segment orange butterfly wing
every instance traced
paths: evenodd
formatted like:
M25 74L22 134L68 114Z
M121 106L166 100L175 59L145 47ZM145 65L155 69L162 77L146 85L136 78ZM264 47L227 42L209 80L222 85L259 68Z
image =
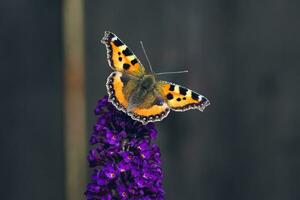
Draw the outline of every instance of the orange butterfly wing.
M114 70L133 75L139 77L145 74L145 70L141 63L131 50L113 33L106 31L105 30L104 38L100 41L106 45L108 62L110 67Z
M210 104L209 100L205 97L189 89L179 85L164 81L158 81L157 86L156 84L157 90L162 96L170 108L175 111L185 111L191 109L198 109L202 111Z
M128 106L128 101L123 91L124 91L125 84L122 80L122 73L120 72L112 72L108 78L107 77L107 81L106 85L109 97L109 101L111 101L118 109L124 111L125 113Z
M151 122L160 121L164 118L169 114L170 109L166 102L159 96L153 91L154 92L149 92L146 97L144 102L130 111L128 114L134 119L140 121L144 124Z

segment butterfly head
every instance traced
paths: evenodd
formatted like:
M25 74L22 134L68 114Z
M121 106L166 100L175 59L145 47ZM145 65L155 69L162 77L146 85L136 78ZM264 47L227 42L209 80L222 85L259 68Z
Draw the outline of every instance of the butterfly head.
M146 76L145 74L141 80L140 84L141 88L147 91L148 91L154 88L156 81L156 79L154 74L147 74Z

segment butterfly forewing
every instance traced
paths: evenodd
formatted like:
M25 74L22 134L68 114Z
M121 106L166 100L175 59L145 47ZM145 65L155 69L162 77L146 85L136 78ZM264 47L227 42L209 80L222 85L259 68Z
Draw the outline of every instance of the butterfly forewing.
M158 91L162 96L170 108L175 111L185 111L191 109L198 109L202 112L210 103L207 98L189 89L184 87L177 84L172 83L164 81L158 81L156 87Z
M110 67L115 70L118 71L140 77L141 76L145 74L145 70L144 68L138 59L134 54L127 46L127 45L120 40L116 35L110 32L106 31L102 40L100 41L106 45L107 53L107 57Z

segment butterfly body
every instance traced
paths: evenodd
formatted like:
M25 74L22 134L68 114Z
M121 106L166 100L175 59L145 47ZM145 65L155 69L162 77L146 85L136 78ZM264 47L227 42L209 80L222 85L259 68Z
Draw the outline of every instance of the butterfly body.
M107 80L107 89L109 96L109 100L114 104L116 108L126 113L134 119L139 121L145 124L149 122L161 121L162 119L166 117L171 109L175 111L183 111L191 109L198 109L201 111L210 104L207 98L184 87L164 81L157 81L155 73L147 73L139 60L127 46L114 34L106 31L102 41L106 46L108 63L115 71L111 73Z
M140 78L141 79L136 80L136 84L134 84L135 86L132 91L132 93L128 93L127 95L127 99L129 104L127 110L127 111L131 111L132 109L132 108L140 106L143 103L148 103L147 101L151 100L149 98L149 97L153 92L154 94L155 85L156 83L154 75L145 75Z

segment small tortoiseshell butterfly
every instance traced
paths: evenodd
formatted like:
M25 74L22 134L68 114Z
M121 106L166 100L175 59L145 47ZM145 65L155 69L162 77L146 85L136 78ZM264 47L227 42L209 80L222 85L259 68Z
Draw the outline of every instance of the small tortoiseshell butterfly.
M118 109L128 114L133 119L141 122L144 124L151 122L160 121L167 116L171 109L175 111L185 111L191 109L198 109L202 111L210 104L207 98L189 89L176 84L164 81L157 81L155 73L147 73L139 60L127 46L113 33L106 31L104 36L101 42L106 45L108 62L110 67L114 70L108 77L106 85L109 96L109 101Z

